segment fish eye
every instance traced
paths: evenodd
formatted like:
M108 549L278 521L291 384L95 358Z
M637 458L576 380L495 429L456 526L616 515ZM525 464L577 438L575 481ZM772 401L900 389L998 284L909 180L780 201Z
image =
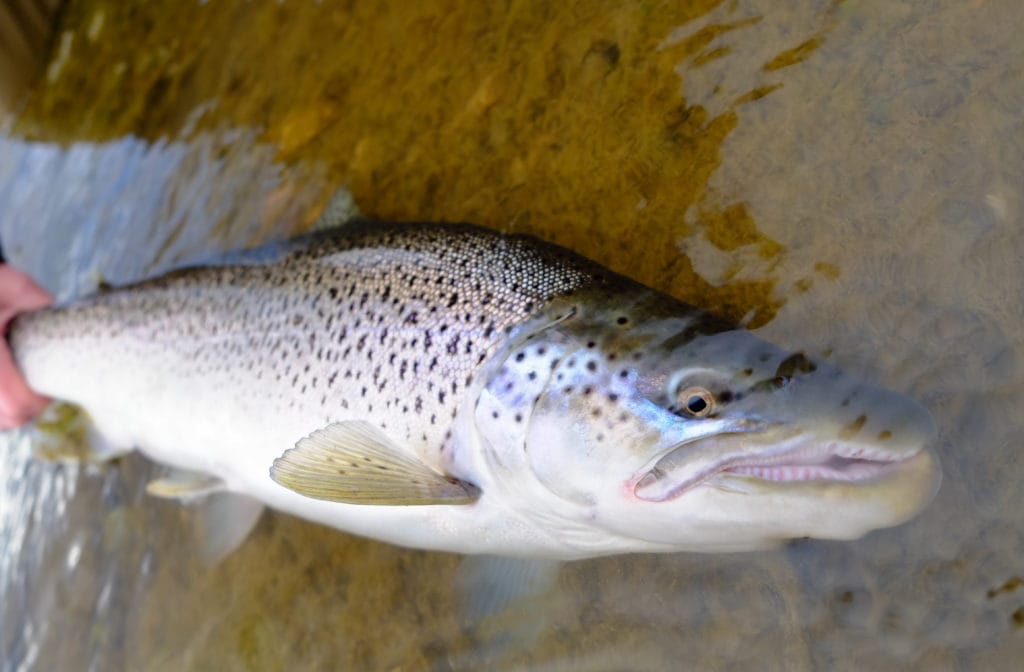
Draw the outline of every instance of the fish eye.
M679 391L677 398L678 405L685 414L695 417L704 417L711 413L714 407L714 396L708 389L698 386L691 386Z

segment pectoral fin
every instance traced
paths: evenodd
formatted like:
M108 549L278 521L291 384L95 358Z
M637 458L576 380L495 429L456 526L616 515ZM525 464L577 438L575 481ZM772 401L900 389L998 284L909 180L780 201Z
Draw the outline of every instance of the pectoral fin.
M248 536L259 520L264 508L261 502L246 496L229 492L217 492L208 497L199 509L194 520L194 529L199 545L201 559L207 564L212 566L218 563L238 547Z
M471 651L454 652L449 660L453 669L519 669L523 651L534 651L542 634L550 628L549 614L557 613L556 585L561 565L557 561L489 556L467 556L460 564L455 578L460 598L460 622L475 645Z
M478 498L479 490L471 484L440 474L411 456L379 430L366 422L349 421L331 424L303 439L274 462L270 472L271 478L281 485L307 497L350 504L381 505L437 505L470 504Z
M511 606L518 604L525 607L537 606L532 602L553 591L561 566L558 561L529 558L518 558L483 555L465 557L460 565L458 583L463 599L463 611L468 623L476 623L500 614ZM532 623L537 623L539 614L544 614L543 610L528 608Z

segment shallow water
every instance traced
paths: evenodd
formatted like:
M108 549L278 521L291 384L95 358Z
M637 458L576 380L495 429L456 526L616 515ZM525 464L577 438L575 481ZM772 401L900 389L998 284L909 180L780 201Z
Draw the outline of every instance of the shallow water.
M851 543L799 542L776 551L737 555L632 556L567 564L550 592L501 622L467 624L457 587L466 570L458 557L399 549L337 533L283 515L267 514L243 547L212 569L199 562L192 528L201 511L147 498L142 490L158 468L135 456L109 465L47 463L30 458L49 438L34 432L8 438L0 450L0 669L473 669L486 662L509 669L1013 669L1024 649L1024 465L1017 457L1024 409L1024 225L1024 45L1017 35L1024 11L1016 2L818 2L781 12L773 2L674 4L510 3L500 11L437 1L404 7L232 3L199 4L71 2L65 10L46 79L0 147L0 238L9 259L67 298L229 249L302 230L336 186L347 185L364 213L379 218L464 220L540 234L677 296L745 321L785 347L825 353L849 372L910 394L929 407L940 424L944 481L935 503L913 522Z

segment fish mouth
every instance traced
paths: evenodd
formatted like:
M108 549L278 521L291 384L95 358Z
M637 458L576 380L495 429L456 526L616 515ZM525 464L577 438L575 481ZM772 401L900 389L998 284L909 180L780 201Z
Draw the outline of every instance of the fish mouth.
M725 487L742 479L769 484L817 483L872 484L893 476L903 465L929 454L924 444L904 447L898 451L886 450L870 445L833 440L824 441L804 436L775 437L767 447L764 436L752 437L746 433L720 435L712 440L698 440L698 446L685 443L670 449L635 482L634 493L641 500L656 502L672 500L699 486L707 484Z

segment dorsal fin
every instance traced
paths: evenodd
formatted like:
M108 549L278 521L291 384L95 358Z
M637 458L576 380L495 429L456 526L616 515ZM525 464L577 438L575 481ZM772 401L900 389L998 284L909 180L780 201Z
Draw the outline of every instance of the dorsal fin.
M334 193L317 220L312 226L310 231L315 232L338 228L354 220L361 220L363 217L352 195L347 188L341 187Z

